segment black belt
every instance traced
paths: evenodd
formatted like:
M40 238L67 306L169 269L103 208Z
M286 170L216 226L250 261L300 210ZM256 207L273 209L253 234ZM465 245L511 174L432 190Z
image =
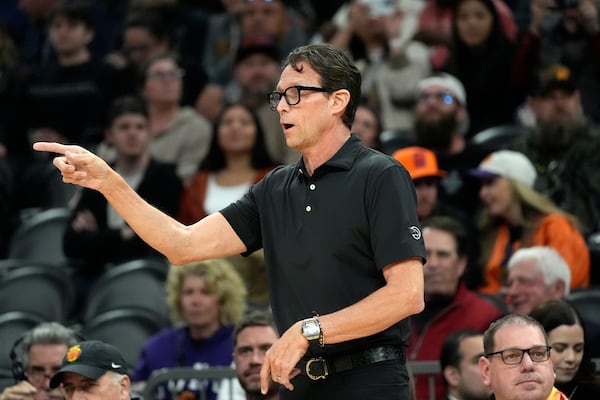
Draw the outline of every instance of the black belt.
M405 360L405 351L403 347L392 345L383 346L372 348L352 354L332 357L327 359L320 357L307 360L300 360L297 366L301 371L301 374L308 376L312 380L324 379L329 375L346 371L380 362L394 360Z

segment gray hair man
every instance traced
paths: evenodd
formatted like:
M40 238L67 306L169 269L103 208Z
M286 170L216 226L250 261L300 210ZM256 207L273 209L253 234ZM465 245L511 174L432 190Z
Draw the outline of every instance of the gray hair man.
M518 314L528 314L536 307L546 301L561 299L569 294L571 275L570 269L565 261L556 250L545 246L534 246L520 249L513 254L508 262L508 278L507 301L510 312Z
M13 375L16 381L15 385L5 388L0 395L0 400L56 400L64 398L59 391L50 389L49 381L53 374L60 369L62 360L69 347L78 341L74 331L56 322L43 322L28 331L16 341L11 350L10 354Z

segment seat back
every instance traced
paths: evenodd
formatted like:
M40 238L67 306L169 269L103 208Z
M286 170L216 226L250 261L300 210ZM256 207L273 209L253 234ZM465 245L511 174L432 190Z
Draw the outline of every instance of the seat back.
M10 355L16 341L22 337L24 333L44 321L39 316L28 313L17 311L13 311L0 314L0 379L9 381L12 376L12 362Z
M390 155L400 148L416 145L416 141L415 137L412 131L407 130L403 129L391 129L383 131L380 135L381 151L386 154Z
M88 340L100 340L113 345L119 349L127 362L131 372L140 355L141 349L146 340L160 330L168 326L168 321L164 319L161 315L146 309L136 308L122 308L120 309L110 310L87 321L82 325L81 334Z
M110 267L91 287L83 314L83 320L87 321L104 312L116 309L135 307L143 309L147 309L159 314L168 320L168 310L164 286L168 267L166 263L153 259L138 259Z
M21 311L36 315L42 319L48 321L67 322L71 314L72 306L75 294L70 275L67 269L45 264L23 260L13 260L0 264L0 313L14 311Z
M478 148L487 153L488 153L507 148L513 140L520 136L528 134L528 129L520 125L508 124L506 125L501 125L488 128L476 133L470 140L471 145Z
M8 253L9 258L23 259L55 264L65 265L67 261L63 251L63 238L71 213L67 208L53 208L40 211L24 219L16 231L9 246Z
M600 285L600 232L593 234L589 236L587 242L588 248L590 252L590 285Z

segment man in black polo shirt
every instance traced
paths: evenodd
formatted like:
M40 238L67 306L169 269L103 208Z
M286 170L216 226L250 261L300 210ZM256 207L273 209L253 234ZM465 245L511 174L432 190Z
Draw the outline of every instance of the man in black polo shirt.
M274 316L281 336L267 352L261 371L261 390L266 393L271 378L289 390L281 390L281 399L408 399L408 378L405 362L405 349L408 337L407 317L423 310L423 276L424 246L417 216L415 195L410 176L402 166L391 158L363 146L349 131L360 96L361 75L341 49L325 44L300 47L289 54L275 92L269 94L270 106L279 113L287 145L300 151L303 156L297 163L279 167L257 184L239 201L189 227L180 224L148 205L129 188L124 180L95 155L79 147L50 143L36 143L34 149L64 154L54 160L66 181L99 190L140 236L176 264L240 253L249 253L264 247Z

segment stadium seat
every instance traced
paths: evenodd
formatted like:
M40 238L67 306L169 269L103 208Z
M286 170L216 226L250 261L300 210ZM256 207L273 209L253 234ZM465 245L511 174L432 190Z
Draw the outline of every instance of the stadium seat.
M70 273L67 269L27 260L16 260L12 259L0 262L0 313L12 311L21 311L36 315L42 319L48 321L67 322L71 315L72 306L75 295Z
M70 217L70 211L66 208L52 208L50 209L42 210L24 219L16 231L9 246L8 253L9 258L30 260L59 265L67 265L67 259L64 254L63 249L63 235Z
M412 146L416 144L416 140L412 131L401 129L392 129L383 131L380 135L381 149L383 153L390 155L397 150L405 147Z
M15 311L0 314L0 381L8 380L12 379L11 362L9 355L14 344L26 331L43 322L43 319L36 315L24 312Z
M507 125L500 125L488 128L477 133L470 139L470 144L475 147L480 149L484 152L488 153L507 148L511 142L513 140L519 136L528 134L528 128L518 125L509 124Z
M88 295L88 299L83 311L83 322L87 321L107 311L123 308L137 307L143 309L147 309L159 314L168 321L168 310L166 302L166 294L164 286L168 269L167 263L156 259L138 259L110 267L92 286Z
M112 344L121 351L131 371L139 357L142 346L148 338L162 329L168 326L168 321L165 320L163 316L146 309L132 307L128 308L115 309L101 314L83 323L81 331L82 336L88 340L97 339Z

